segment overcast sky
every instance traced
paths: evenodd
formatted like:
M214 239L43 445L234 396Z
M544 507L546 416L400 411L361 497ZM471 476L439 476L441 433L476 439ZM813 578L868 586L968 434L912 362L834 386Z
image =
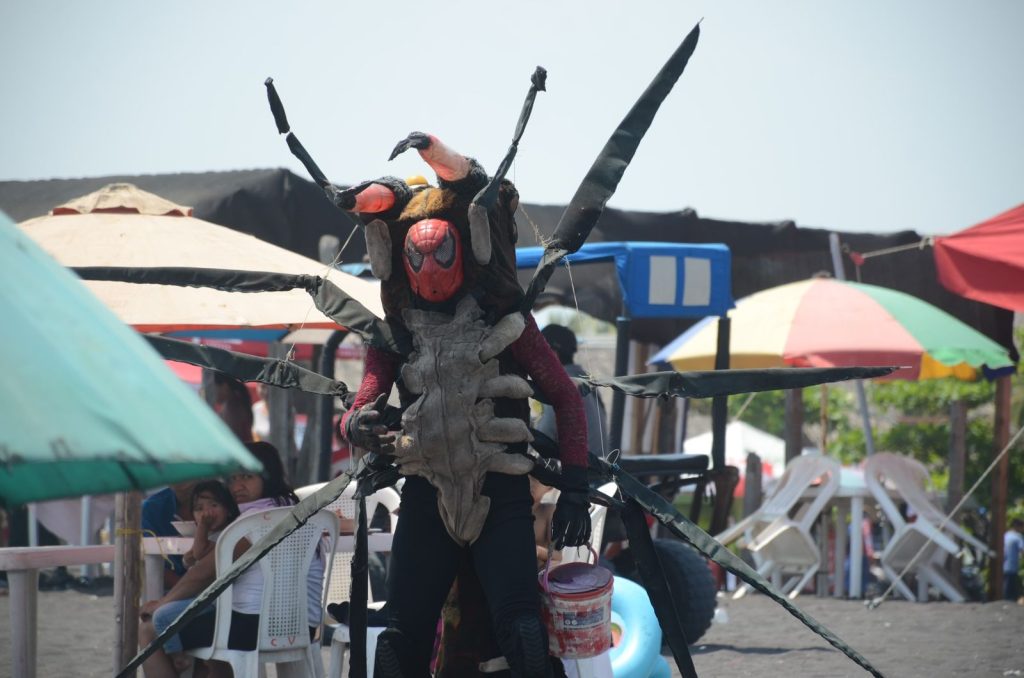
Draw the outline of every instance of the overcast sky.
M386 174L403 176L425 172L415 153L387 163L391 146L411 130L428 131L493 170L506 150L534 65L548 68L548 92L540 95L511 174L525 202L565 204L613 128L675 47L701 17L702 37L690 65L666 101L610 204L625 209L665 211L692 207L705 216L743 220L793 219L800 225L859 231L955 232L1024 201L1024 2L1013 0L948 1L942 0L671 1L375 2L176 2L7 0L0 5L0 180L285 167L306 176L274 129L262 82L274 76L294 130L335 183L349 183Z

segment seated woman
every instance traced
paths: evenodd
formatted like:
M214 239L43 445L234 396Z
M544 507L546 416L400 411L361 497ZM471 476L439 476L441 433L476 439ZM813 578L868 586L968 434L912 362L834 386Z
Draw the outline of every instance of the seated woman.
M241 514L296 504L298 500L285 478L284 470L276 448L265 442L245 443L250 452L264 465L263 474L247 473L235 474L228 479L228 486ZM212 550L197 560L176 585L160 599L148 602L141 607L140 643L145 647L158 635L153 619L159 619L165 629L181 611L180 601L195 597L214 581L216 574L215 554ZM254 566L241 575L233 584L232 617L228 646L234 650L256 650L262 587L262 572ZM321 621L321 598L326 554L320 549L311 564L307 580L308 621L312 638ZM210 646L213 637L215 614L199 614L176 635L182 650ZM158 650L142 665L146 678L173 678L179 672L165 650ZM210 662L210 677L231 676L230 666L220 662ZM234 557L239 558L252 544L243 538L235 548ZM164 610L164 606L174 606L178 609Z
M186 568L191 568L206 555L212 552L220 532L238 517L240 513L236 503L226 486L218 480L198 482L193 488L190 503L192 514L195 518L196 529L193 545L183 556L183 561ZM163 605L153 616L153 624L157 634L162 633L194 599L190 597ZM174 636L164 646L164 651L171 657L176 669L182 671L191 664L190 658L182 654L182 646L178 636Z

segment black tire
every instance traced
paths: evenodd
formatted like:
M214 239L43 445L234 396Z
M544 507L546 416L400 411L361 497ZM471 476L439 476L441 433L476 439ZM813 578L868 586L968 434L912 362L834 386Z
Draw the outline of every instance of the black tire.
M680 541L665 539L655 539L654 546L665 573L666 578L674 600L687 642L692 645L698 641L710 627L717 605L717 585L704 557L691 547Z

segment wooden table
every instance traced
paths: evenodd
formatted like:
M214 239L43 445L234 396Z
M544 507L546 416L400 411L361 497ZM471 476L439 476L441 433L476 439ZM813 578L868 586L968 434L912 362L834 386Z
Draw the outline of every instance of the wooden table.
M91 546L48 546L0 548L0 569L7 572L9 591L9 609L12 638L12 675L22 678L35 678L37 669L38 570L52 567L112 563L115 557L115 547L111 545ZM189 537L147 537L142 539L145 567L144 601L156 599L162 595L164 555L181 555L191 547L193 539ZM389 552L393 535L389 533L371 533L368 540L370 551ZM342 535L337 540L335 552L354 552L354 536Z

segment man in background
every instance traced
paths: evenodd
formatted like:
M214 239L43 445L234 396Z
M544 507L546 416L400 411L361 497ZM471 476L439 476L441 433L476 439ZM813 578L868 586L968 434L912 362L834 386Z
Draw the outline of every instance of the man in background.
M1022 532L1024 528L1024 521L1018 518L1011 520L1010 528L1004 533L1004 560L1003 564L1004 586L1004 599L1016 601L1022 597L1021 581L1019 572L1020 566L1021 553L1024 548L1024 536Z
M141 521L143 536L180 536L171 521L192 521L191 500L192 490L198 481L192 480L169 486L149 496L142 502ZM164 562L164 590L170 589L186 571L181 556L168 556Z
M590 451L600 456L604 456L609 452L607 435L606 412L599 395L595 389L583 396L583 401L587 423L587 438ZM577 340L575 334L569 328L556 324L549 324L540 332L549 344L570 377L584 377L586 373L582 367L574 363L574 357L577 350ZM544 405L541 417L535 429L557 441L555 414L552 407Z

